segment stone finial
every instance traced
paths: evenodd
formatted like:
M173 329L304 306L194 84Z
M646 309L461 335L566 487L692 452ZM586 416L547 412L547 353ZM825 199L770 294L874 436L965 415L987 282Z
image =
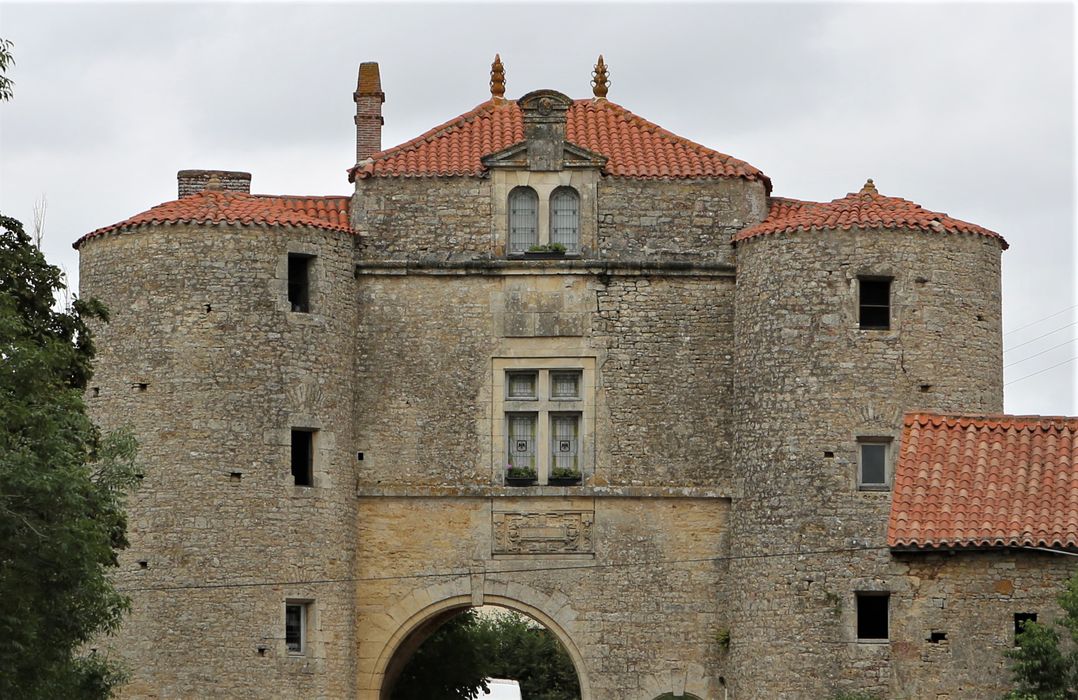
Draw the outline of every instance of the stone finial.
M592 84L594 97L597 99L605 99L607 95L610 82L608 78L608 71L602 55L599 55L597 64L594 67Z
M878 195L878 192L874 184L873 180L869 178L861 189L859 194L865 196Z
M491 67L490 80L490 86L492 99L496 102L504 102L505 88L505 71L499 55L497 53Z

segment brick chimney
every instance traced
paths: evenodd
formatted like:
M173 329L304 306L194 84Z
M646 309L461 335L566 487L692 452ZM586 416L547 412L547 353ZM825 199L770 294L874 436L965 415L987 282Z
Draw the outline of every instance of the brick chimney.
M384 122L381 112L381 105L386 100L380 84L379 65L375 62L365 62L360 65L358 77L358 86L353 98L356 103L356 114L355 121L357 132L357 162L364 161L381 149L381 128Z
M178 194L180 198L192 195L205 190L220 190L234 192L250 193L251 174L246 172L217 170L182 170L177 173L178 187Z

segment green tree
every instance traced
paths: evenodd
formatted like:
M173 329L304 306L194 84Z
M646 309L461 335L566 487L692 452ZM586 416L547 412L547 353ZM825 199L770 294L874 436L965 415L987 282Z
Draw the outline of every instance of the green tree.
M1030 621L1024 623L1016 638L1017 646L1007 654L1012 661L1012 671L1015 689L1005 696L1005 700L1078 700L1078 571L1068 581L1065 589L1058 599L1064 615L1056 624L1070 638L1069 651L1062 649L1059 631L1049 626Z
M90 375L94 350L87 320L107 318L100 303L76 300L66 311L53 309L55 294L65 288L61 271L48 264L18 221L0 215L0 670L0 698L106 698L123 676L115 664L85 648L90 640L117 627L129 601L115 590L105 574L116 562L116 551L126 546L123 496L135 483L134 440L126 432L101 436L87 416L82 394Z
M567 652L552 632L525 616L508 612L480 618L476 635L482 640L479 645L489 648L492 661L490 671L492 677L513 679L519 681L523 697L532 700L574 700L580 696L579 684L575 669Z
M423 643L401 673L392 693L393 700L425 700L429 698L471 700L478 697L480 688L487 690L486 678L516 679L520 684L522 695L529 700L575 700L580 697L579 683L570 657L553 633L525 616L508 611L492 615L479 615L473 610L467 610L442 626Z
M478 697L480 689L487 690L486 678L490 677L490 660L488 651L476 637L477 614L469 609L446 622L421 644L400 674L391 694L392 700L428 700L432 698L444 698L448 700L472 700Z
M10 100L13 94L13 81L6 74L8 70L14 63L11 51L13 45L11 41L0 38L0 101L5 101Z

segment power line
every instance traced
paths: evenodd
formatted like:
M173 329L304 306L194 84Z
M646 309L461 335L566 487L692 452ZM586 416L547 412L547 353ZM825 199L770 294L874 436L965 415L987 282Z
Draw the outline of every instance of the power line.
M1038 319L1019 327L1006 332L1002 335L1005 337L1019 331L1023 330L1050 318L1060 315L1075 308L1078 308L1078 304L1076 304Z
M1011 381L1005 382L1004 386L1010 385L1038 375L1061 366L1065 365L1078 359L1078 355L1067 360L1058 363Z
M1048 332L1029 340L1009 348L1004 348L1004 354L1018 348L1032 343L1036 341L1065 329L1077 325L1078 321L1074 321L1064 326Z
M587 570L675 564L697 563L807 556L885 550L890 548L885 545L844 548L723 556L683 559L659 559L599 564L567 565L483 570L483 575L490 575L558 571ZM331 578L287 581L260 581L225 583L181 584L170 586L135 586L115 589L119 592L192 590L314 585L340 583L349 583L461 577L478 573L469 569L442 573L422 573L393 576Z
M1066 341L1034 354L1020 360L1015 361L1008 364L1004 365L1004 369L1026 361L1044 354L1058 348L1062 347L1071 343L1078 339L1078 337L1072 337Z

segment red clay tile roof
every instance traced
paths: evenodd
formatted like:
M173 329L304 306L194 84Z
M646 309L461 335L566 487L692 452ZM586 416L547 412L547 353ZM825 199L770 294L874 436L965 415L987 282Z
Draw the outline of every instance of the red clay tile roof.
M1009 246L999 234L982 227L952 218L945 214L928 211L915 203L904 199L880 195L870 179L861 191L827 203L822 203L775 197L771 199L770 211L765 220L734 235L732 241L736 242L768 234L816 230L847 230L853 227L868 229L912 228L929 233L951 233L974 234L997 239L1004 250Z
M609 176L671 179L733 177L762 181L770 192L771 182L758 168L675 135L607 100L576 100L567 113L566 139L571 143L609 158L603 171ZM425 176L476 176L485 173L480 158L524 140L521 108L514 101L498 104L488 101L406 143L372 155L372 160L349 170L350 179L384 176L418 177Z
M887 542L891 548L1036 547L1078 550L1078 418L1029 416L960 416L907 413L896 467Z
M305 227L351 233L348 215L349 196L314 197L257 195L219 190L206 190L177 200L166 202L118 223L98 229L84 236L73 244L76 249L88 239L110 233L148 225L173 224L243 224Z

